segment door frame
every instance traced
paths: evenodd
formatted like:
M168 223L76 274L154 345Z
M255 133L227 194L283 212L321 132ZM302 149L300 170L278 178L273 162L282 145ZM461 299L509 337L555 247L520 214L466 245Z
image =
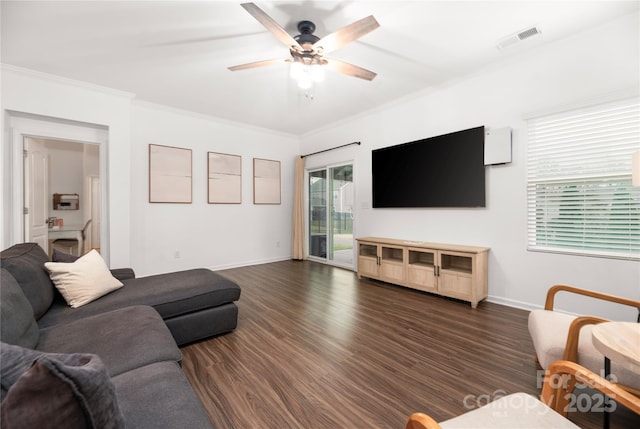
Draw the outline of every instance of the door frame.
M357 219L356 210L357 195L356 176L356 164L354 159L324 164L319 164L312 167L305 168L304 178L305 184L304 191L305 199L304 215L305 213L305 251L309 260L323 263L334 266L356 271L356 223ZM327 174L331 168L339 167L346 165L351 165L353 171L352 175L353 179L353 196L354 200L353 219L352 225L353 235L352 262L351 266L337 263L328 259L328 256L323 258L310 255L309 249L310 247L310 210L309 177L311 172L322 170L327 170ZM327 210L327 230L329 227L329 223L330 210ZM327 236L327 246L332 241Z
M100 156L99 163L99 176L101 180L101 228L100 232L101 240L101 253L107 264L109 263L109 233L107 172L108 148L108 128L104 126L14 111L6 110L8 127L8 133L11 137L11 142L5 146L3 155L11 162L10 170L5 173L5 188L9 195L4 198L10 202L3 207L3 215L6 221L4 226L2 248L6 248L18 243L24 242L24 174L23 156L24 152L24 138L28 137L44 139L69 141L77 143L99 145Z

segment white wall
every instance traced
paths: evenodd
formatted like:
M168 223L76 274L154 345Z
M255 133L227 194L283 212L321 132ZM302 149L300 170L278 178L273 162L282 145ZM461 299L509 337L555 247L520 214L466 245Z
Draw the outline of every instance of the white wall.
M84 179L83 156L82 145L72 144L71 145L81 147L70 150L68 144L66 148L59 144L49 145L49 195L48 199L49 209L49 216L60 218L64 220L64 225L84 225L84 206L87 202L84 187ZM53 206L53 200L52 196L54 193L65 194L79 194L79 210L55 210Z
M131 180L130 111L131 95L44 74L3 66L1 78L3 125L3 168L2 181L3 201L3 232L1 243L3 249L11 244L5 225L9 219L6 211L12 209L8 204L8 194L12 185L10 177L12 173L8 167L12 161L6 158L7 151L5 145L11 145L11 131L6 124L8 111L12 111L104 126L108 129L108 141L106 145L107 167L108 171L106 187L109 191L110 206L109 219L109 251L108 258L112 266L131 266L131 251L130 184Z
M529 113L587 101L621 91L630 94L638 93L640 72L638 14L634 14L551 45L543 46L526 55L513 56L499 65L437 90L424 93L302 137L302 153L308 153L351 141L362 141L362 145L326 154L309 160L311 166L354 158L357 190L357 236L385 236L405 239L487 246L491 248L489 264L489 288L490 300L516 306L530 307L543 305L546 289L555 283L567 283L624 296L640 298L640 262L528 252L526 248L526 125L524 117ZM481 125L491 128L513 127L513 163L487 168L487 208L478 209L371 209L371 150ZM612 318L619 310L589 304L580 299L559 298L560 307L570 311L580 312L590 310ZM635 319L636 311L627 311L625 317Z
M618 91L639 92L640 59L638 13L523 55L510 57L501 64L442 88L426 92L305 136L300 138L140 103L131 104L132 95L3 66L2 72L3 145L10 141L5 122L8 110L107 126L110 262L113 267L133 266L140 275L201 266L217 268L272 261L289 257L293 156L355 141L364 143L307 159L310 166L353 160L356 185L356 232L358 236L371 235L490 246L489 291L492 301L527 307L541 305L547 288L554 283L567 283L635 298L640 297L640 266L639 262L527 252L526 247L526 133L524 116L528 113L586 101ZM487 207L483 209L431 209L391 210L371 209L371 150L479 125L514 128L513 161L510 165L487 168ZM150 143L191 148L193 152L193 204L148 204L148 147ZM210 205L206 203L206 151L216 151L243 156L243 203L239 205ZM269 206L252 205L252 157L280 160L282 164L282 205ZM570 311L601 310L577 300L560 299L561 307ZM7 195L8 160L3 149L2 203L11 202ZM6 247L6 207L4 208L1 244ZM612 317L613 310L605 309L603 316ZM630 319L636 313L624 313Z
M134 266L140 275L197 267L219 268L255 264L291 258L291 229L294 158L298 153L299 139L293 136L145 103L134 103L132 111L132 163L133 167L132 194L133 221L132 228ZM192 204L149 203L148 178L148 144L172 146L192 149L193 197ZM242 156L242 204L207 204L207 151L238 155ZM281 183L282 201L280 205L253 205L253 157L281 161Z
M11 144L11 131L6 125L9 111L102 125L108 128L108 141L106 145L109 210L108 216L109 262L112 267L133 267L139 275L144 275L197 267L218 268L253 264L289 258L291 250L291 200L293 185L293 159L299 152L299 137L292 136L143 103L132 106L132 95L39 73L2 66L3 145ZM193 149L193 204L149 204L148 199L148 147L150 143L189 148ZM207 151L242 155L243 200L241 205L207 204ZM252 161L254 157L281 161L282 204L278 205L253 205ZM11 201L11 168L3 146L2 155L3 225L1 241L2 249L12 244L4 226Z

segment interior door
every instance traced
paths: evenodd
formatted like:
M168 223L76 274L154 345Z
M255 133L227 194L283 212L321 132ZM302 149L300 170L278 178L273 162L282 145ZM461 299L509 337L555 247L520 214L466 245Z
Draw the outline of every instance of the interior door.
M90 194L91 202L91 211L90 220L92 218L90 238L90 248L100 251L100 230L101 226L100 215L101 210L100 207L100 178L98 177L92 176L90 180L91 184L91 190Z
M35 242L41 246L49 254L48 231L47 221L48 215L48 202L47 197L49 193L48 172L48 154L47 149L42 142L31 138L24 138L25 159L24 166L24 187L25 217L24 221L25 229L25 242Z

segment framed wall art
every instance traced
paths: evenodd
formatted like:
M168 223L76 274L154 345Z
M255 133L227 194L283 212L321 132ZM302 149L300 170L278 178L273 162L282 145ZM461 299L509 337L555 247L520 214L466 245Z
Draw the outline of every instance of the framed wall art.
M254 192L254 204L281 204L281 180L280 161L253 158Z
M149 202L154 203L192 203L192 153L191 149L149 144Z
M241 156L212 152L208 152L208 203L213 204L240 204L242 201L242 185L241 162Z

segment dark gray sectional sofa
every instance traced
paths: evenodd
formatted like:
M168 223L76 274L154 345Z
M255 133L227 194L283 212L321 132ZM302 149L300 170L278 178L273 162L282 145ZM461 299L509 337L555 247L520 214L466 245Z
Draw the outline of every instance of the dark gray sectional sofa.
M2 352L2 405L15 379L7 375L24 363L10 361L22 353L31 360L43 354L84 354L97 355L104 366L114 387L118 405L127 428L210 428L211 424L200 402L180 368L181 353L177 346L231 331L237 326L237 308L235 301L239 299L240 289L237 284L210 270L200 269L136 278L132 270L111 270L124 286L79 308L70 308L53 285L44 266L49 257L35 242L16 245L1 252L0 305Z

